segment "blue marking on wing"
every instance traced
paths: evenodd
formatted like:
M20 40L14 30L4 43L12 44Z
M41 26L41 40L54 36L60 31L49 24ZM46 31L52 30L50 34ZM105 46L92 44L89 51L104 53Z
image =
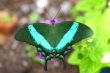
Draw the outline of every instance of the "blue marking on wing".
M66 44L67 44L74 40L74 38L73 38L75 35L77 31L79 24L80 23L74 22L73 23L73 24L71 28L69 30L63 37L58 45L57 44L56 50L58 50L58 51L62 49L62 48L66 46Z
M45 41L47 40L36 30L38 29L35 29L33 25L29 25L28 28L30 33L32 37L35 41L35 43L42 46L48 50L51 51L53 49L48 42L49 41Z

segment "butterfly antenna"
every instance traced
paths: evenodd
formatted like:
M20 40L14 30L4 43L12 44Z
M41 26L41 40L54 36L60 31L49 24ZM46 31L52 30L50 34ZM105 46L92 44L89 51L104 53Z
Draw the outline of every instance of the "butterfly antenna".
M53 17L56 18L60 12L61 8L61 5L57 12L55 16ZM62 0L60 3L59 1L61 0L58 0L59 4L58 2L58 6L64 1Z
M58 10L58 11L54 17L55 19L57 17L60 12L61 8L61 6Z
M52 17L48 12L46 7L43 8L45 8L47 13L50 18L52 18Z

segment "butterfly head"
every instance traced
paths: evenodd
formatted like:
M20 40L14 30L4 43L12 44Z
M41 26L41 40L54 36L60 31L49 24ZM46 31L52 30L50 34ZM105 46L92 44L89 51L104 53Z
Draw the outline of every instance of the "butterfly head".
M44 23L49 24L57 24L61 23L61 20L54 18L50 18L52 19L45 20Z
M53 20L55 19L51 20L51 24L55 25L53 24L55 24L55 20Z

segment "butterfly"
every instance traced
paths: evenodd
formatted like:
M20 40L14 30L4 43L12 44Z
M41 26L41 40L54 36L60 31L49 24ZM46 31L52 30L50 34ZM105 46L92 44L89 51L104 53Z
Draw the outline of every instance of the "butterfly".
M22 28L16 33L15 38L17 40L25 42L36 47L38 52L42 52L41 53L44 57L45 61L44 70L47 70L47 61L52 59L53 58L58 58L62 60L64 67L63 65L64 70L65 68L66 70L65 57L72 49L72 45L80 41L93 35L93 31L87 26L81 23L73 21L63 21L59 23L55 23L58 22L54 19L53 18L50 22L50 24L44 23L36 23L30 24L25 27Z

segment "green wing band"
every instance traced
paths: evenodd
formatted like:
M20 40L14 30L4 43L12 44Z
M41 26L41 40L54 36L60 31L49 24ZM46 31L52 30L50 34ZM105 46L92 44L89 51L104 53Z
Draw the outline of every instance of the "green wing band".
M41 46L44 47L46 49L51 51L53 49L48 42L49 41L45 41L47 40L38 32L37 33L37 29L35 29L33 25L29 25L28 28L31 35L34 40L35 43L39 45L43 45Z
M56 49L59 50L65 47L66 45L66 44L70 43L72 43L70 42L74 40L73 36L74 37L77 32L77 31L79 24L80 23L73 22L73 23L70 29L69 30L63 37L57 46Z

